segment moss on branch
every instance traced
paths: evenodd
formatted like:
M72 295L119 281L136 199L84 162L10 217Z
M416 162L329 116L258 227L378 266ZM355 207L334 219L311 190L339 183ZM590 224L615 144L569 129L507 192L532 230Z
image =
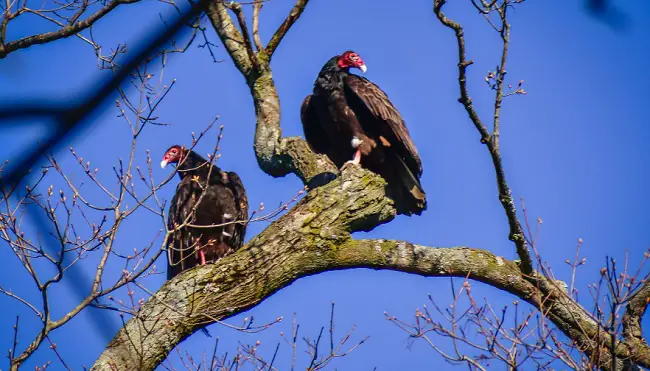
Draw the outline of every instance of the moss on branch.
M430 277L468 277L508 292L539 308L543 305L549 319L579 344L593 346L590 342L600 329L587 313L551 281L542 276L524 277L515 263L484 250L463 247L441 248L426 247L402 241L382 240L353 240L349 234L354 231L365 230L393 219L395 211L384 192L385 182L378 176L356 166L345 167L338 179L309 193L288 213L273 223L238 252L223 259L216 264L193 268L167 282L118 333L94 365L92 370L153 370L179 342L206 325L227 318L253 307L274 293L302 277L327 271L354 268L365 268L398 271ZM648 349L645 344L633 344L630 354L642 362ZM625 345L621 343L620 354L628 354Z

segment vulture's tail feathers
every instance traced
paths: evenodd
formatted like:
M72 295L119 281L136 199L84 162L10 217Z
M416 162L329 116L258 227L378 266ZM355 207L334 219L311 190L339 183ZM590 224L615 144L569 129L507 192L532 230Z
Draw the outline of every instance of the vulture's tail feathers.
M395 206L399 214L410 215L414 214L421 215L422 211L427 209L426 195L417 176L414 175L404 161L398 156L394 156L397 160L394 164L394 184L389 189L389 195L395 202Z

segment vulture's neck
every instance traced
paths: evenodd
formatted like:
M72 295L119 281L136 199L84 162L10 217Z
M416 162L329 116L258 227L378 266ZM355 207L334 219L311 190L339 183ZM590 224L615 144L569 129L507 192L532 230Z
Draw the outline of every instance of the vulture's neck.
M320 72L315 85L316 88L321 88L325 90L343 89L345 77L349 74L349 68L342 68L338 66L338 57L332 57L324 66Z
M187 176L207 176L211 165L207 160L193 151L189 151L184 161L178 165L177 169L181 180ZM211 176L220 175L217 166L212 170Z

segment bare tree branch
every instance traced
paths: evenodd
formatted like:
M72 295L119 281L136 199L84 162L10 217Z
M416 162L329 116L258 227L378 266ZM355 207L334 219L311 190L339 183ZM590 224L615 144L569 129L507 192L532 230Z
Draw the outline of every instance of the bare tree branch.
M262 51L264 49L259 33L259 14L263 6L263 2L260 0L255 0L253 14L253 39L256 47L258 51Z
M266 52L270 60L273 55L276 49L288 31L301 15L310 0L297 0L289 15L276 31L267 45Z
M499 199L504 209L510 226L509 239L514 242L521 261L521 269L524 274L531 274L533 270L533 264L521 225L517 217L515 203L510 189L507 182L498 145L498 139L492 140L494 134L498 135L498 119L500 111L500 105L502 94L502 84L497 92L497 103L495 103L495 133L491 134L481 120L472 103L467 87L467 78L466 73L467 67L474 62L466 59L465 42L463 27L449 18L441 10L447 0L434 0L433 11L441 23L454 31L457 39L458 49L458 65L459 75L458 79L461 97L457 100L465 107L470 119L481 135L481 140L487 147L492 159L496 174L499 193ZM505 73L505 61L510 36L503 38L504 44L501 70ZM505 24L505 11L503 9L504 22Z
M632 296L627 305L623 320L624 334L627 337L632 337L643 341L643 335L641 329L641 318L645 313L650 302L650 280L646 280L642 287Z
M27 48L33 45L47 43L56 40L73 36L90 27L97 21L122 4L132 4L141 0L113 0L96 12L81 21L76 21L81 14L79 13L74 16L71 23L56 31L29 36L13 41L7 43L5 38L7 23L18 15L17 13L11 13L9 7L5 11L5 15L0 26L0 59L4 58L10 53L17 50Z
M229 8L235 13L243 38L247 53L253 61L255 66L257 66L255 55L255 51L253 50L253 46L251 41L247 23L245 19L241 5L238 3L232 2L234 3L230 3Z
M207 2L206 13L228 53L237 67L246 79L253 66L251 58L246 49L243 45L244 41L241 33L234 25L226 7L221 0Z

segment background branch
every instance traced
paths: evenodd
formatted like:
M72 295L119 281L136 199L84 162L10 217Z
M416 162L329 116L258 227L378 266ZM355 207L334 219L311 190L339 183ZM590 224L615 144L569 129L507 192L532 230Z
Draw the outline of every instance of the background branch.
M474 61L466 59L465 41L463 27L449 18L441 10L447 0L434 0L433 10L440 23L453 30L456 36L458 47L458 61L460 96L459 101L465 108L472 122L481 135L481 142L487 146L495 169L499 194L499 199L505 211L510 226L509 239L514 242L521 262L521 271L525 274L531 274L533 270L533 262L526 242L524 233L517 216L515 204L512 194L507 182L498 145L498 139L492 139L493 135L498 137L499 129L498 125L502 95L502 85L499 84L495 106L494 121L495 132L491 134L481 120L473 105L467 89L467 79L466 70ZM503 48L501 70L505 75L505 63L509 39L509 25L507 29L507 36L503 40ZM508 5L506 0L503 6L503 23L507 24L505 17L505 9Z
M4 34L6 30L7 24L10 20L15 19L21 12L12 13L7 8L0 30L2 33L2 37L0 37L0 59L4 58L10 53L20 49L24 49L37 44L42 44L76 35L80 32L90 27L97 21L122 4L132 4L141 0L113 0L96 12L81 21L76 21L82 13L74 14L72 22L64 26L60 30L24 37L15 41L7 42L4 38Z

